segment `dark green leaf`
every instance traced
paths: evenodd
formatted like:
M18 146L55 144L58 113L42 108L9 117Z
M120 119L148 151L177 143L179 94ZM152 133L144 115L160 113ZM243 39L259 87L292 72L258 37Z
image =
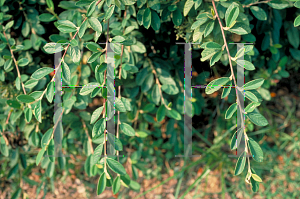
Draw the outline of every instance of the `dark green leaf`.
M247 117L251 120L250 121L259 126L264 126L268 125L268 122L264 116L258 113L256 113L250 112L252 113L247 113Z
M146 8L143 15L143 26L147 29L150 27L151 23L151 12L150 8Z
M94 17L92 17L88 19L89 23L93 30L94 30L99 33L103 32L102 31L102 26L98 19Z
M98 182L97 189L97 195L100 195L105 189L106 185L106 181L107 181L105 172L103 172L100 177Z
M97 1L93 1L89 6L87 10L86 16L89 17L90 17L95 10Z
M29 103L34 101L36 100L32 97L28 95L20 94L22 95L17 96L17 99L21 102L25 103Z
M257 19L262 20L267 20L267 15L263 9L257 6L251 6L250 9L253 14Z
M135 131L129 124L125 123L121 123L120 126L120 128L125 135L131 136L135 136Z
M163 106L165 105L161 105L158 109L156 115L157 121L160 122L165 118L166 110L167 109Z
M235 171L235 175L238 175L242 173L244 169L245 166L247 153L245 152L241 153L241 154L236 164Z
M157 106L159 104L161 96L160 93L159 88L157 84L156 83L153 87L151 95L153 101Z
M225 119L230 119L232 116L237 110L237 103L235 103L231 105L227 110L225 115Z
M254 160L258 162L262 162L263 160L263 152L261 148L258 143L251 138L249 138L248 142L250 150L251 153Z
M111 5L105 13L104 19L106 20L110 19L114 11L115 5L112 5L112 7Z
M121 164L115 160L111 159L112 158L107 158L107 164L112 171L121 175L126 175L126 172L122 164Z
M226 11L225 16L226 27L231 27L231 24L232 26L234 22L237 18L239 14L239 9L238 4L234 2L235 3L233 3L228 7Z
M41 68L35 71L31 76L31 78L39 80L40 79L54 71L54 68L46 67L42 67L44 68Z
M114 194L117 194L119 192L121 183L120 182L120 176L117 176L114 181L113 184L112 189Z

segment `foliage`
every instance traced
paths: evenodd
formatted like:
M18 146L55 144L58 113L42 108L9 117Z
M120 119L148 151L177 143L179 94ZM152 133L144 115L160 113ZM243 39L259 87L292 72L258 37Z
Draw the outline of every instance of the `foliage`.
M258 191L259 185L263 178L250 167L250 159L261 163L264 159L264 153L257 139L248 137L248 133L254 130L253 124L260 126L267 126L268 122L258 109L264 100L270 100L270 88L276 80L289 77L288 66L299 64L300 51L299 46L299 1L270 1L258 2L251 0L235 1L170 0L166 1L152 0L99 0L61 1L57 7L51 0L41 1L26 1L0 0L0 46L1 126L1 152L0 161L5 163L0 175L16 182L29 181L25 178L36 165L45 170L45 175L40 174L42 182L39 188L58 176L57 162L60 169L67 170L75 165L65 157L51 157L54 153L54 133L58 127L64 130L62 145L65 154L86 154L84 169L89 177L98 176L97 194L102 193L106 187L111 187L114 194L124 187L139 191L140 185L136 182L139 170L152 176L161 171L145 167L149 163L155 161L160 165L163 161L163 157L168 160L183 152L184 108L184 52L169 38L174 29L177 40L182 38L185 42L200 43L202 45L193 45L193 58L199 58L203 65L209 60L209 67L215 68L221 65L231 71L209 82L205 90L206 97L221 89L212 85L232 86L223 89L221 98L226 99L228 108L222 111L223 118L230 120L222 127L226 130L233 126L235 111L238 117L246 115L245 130L238 129L230 141L224 142L234 151L240 143L241 135L245 135L245 150L238 159L233 173L237 175L242 174L247 161L248 169L244 180L250 184L254 192ZM245 110L241 110L240 102L235 100L237 85L234 73L236 65L244 63L246 82L244 88L247 105ZM55 74L61 67L62 73L62 85L87 85L79 89L70 87L63 89L62 103L59 109L63 113L59 115L52 111L55 89ZM107 95L111 88L106 81L108 74L108 44L115 52L115 89L117 94L114 103ZM206 111L205 100L198 89L193 89L192 116L198 116ZM115 103L117 118L117 132L116 136L106 131L106 119L112 117L114 111L106 108ZM132 148L136 151L120 158L107 157L107 144L106 140L114 146L116 156L126 148ZM204 71L192 80L192 85L205 84L208 73ZM255 42L255 45L247 45L239 51L229 42ZM63 56L58 65L53 68L54 63L45 60L53 60L53 53L62 52ZM124 167L123 163L130 163L133 174L131 180ZM102 99L101 105L91 109L94 99ZM18 198L23 189L16 188L12 198ZM166 133L169 139L165 144L161 138ZM199 66L193 65L193 71L199 71ZM169 152L164 153L157 149L161 147ZM57 48L55 43L60 43L63 47ZM62 118L62 128L57 124ZM240 57L244 57L245 62L240 62ZM210 144L205 135L204 140ZM288 14L292 10L293 15Z

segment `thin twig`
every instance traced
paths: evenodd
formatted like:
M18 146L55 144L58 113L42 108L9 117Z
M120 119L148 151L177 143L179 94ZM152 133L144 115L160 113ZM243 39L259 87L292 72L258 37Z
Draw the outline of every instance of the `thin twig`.
M89 143L91 148L91 153L94 154L94 151L91 137L90 136L86 125L84 121L85 120L82 120L83 128L88 138Z
M107 146L106 135L107 131L105 128L104 135L104 172L107 172L106 167L106 158L107 152L106 148ZM107 22L108 23L107 26L107 31L106 46L106 64L107 62L108 46L109 42L108 44L109 38L109 18ZM106 117L106 101L104 97L104 104L103 109L104 113L103 117ZM106 78L106 72L105 70L104 79L104 83L103 83L105 86Z
M137 123L137 121L139 114L140 111L139 111L141 104L142 98L143 100L143 93L141 90L141 94L140 97L138 101L138 106L137 110L136 115L133 121L134 121L134 129L136 129Z
M6 34L4 30L3 33L6 39L7 43L8 46L13 60L15 64L17 71L18 77L20 80L24 94L26 95L26 92L25 87L22 81L18 65L13 53L13 52L10 45Z
M124 47L124 45L122 45L121 48L120 62L119 71L119 80L121 80L122 66L122 62ZM120 111L117 111L118 118L117 121L117 127L116 138L119 138L119 133L120 117ZM121 86L118 86L118 98L121 99ZM118 161L119 161L119 152L117 149L116 153ZM127 14L126 9L125 7L124 15L124 19L125 19ZM124 33L125 31L125 27L124 25L123 32Z
M257 4L266 3L270 2L272 0L264 0L266 1L262 1L258 2L260 1L252 3L247 5L243 5L243 8L249 7Z
M147 58L148 61L152 69L153 74L155 75L156 83L158 86L161 97L161 100L163 104L166 108L166 109L170 110L172 109L165 104L165 100L164 100L161 88L162 87L159 81L157 73L154 67L150 58Z

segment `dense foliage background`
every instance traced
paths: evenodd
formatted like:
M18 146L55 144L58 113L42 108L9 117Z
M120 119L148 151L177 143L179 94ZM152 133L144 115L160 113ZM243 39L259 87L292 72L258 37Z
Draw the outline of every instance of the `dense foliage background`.
M284 0L263 1L247 0L218 1L190 0L179 1L171 0L96 0L64 1L54 2L50 0L0 0L0 105L0 128L1 132L0 159L0 198L50 198L68 196L83 198L144 198L213 198L296 198L299 193L299 119L300 115L298 74L300 58L299 15L300 1ZM239 115L235 88L192 88L193 144L193 154L202 157L174 157L184 153L184 45L175 42L194 43L192 53L192 85L237 85L231 71L236 71L237 59L244 56L245 80L246 84L245 119L246 152L252 158L227 156L235 154L236 130L236 119ZM113 47L115 55L115 102L107 97L107 90L112 89L105 80L109 73L107 58L108 42L117 43ZM99 87L75 87L62 88L62 101L58 113L62 112L61 116L54 112L54 94L58 92L54 83L56 72L62 70L62 85L95 85ZM53 134L60 129L62 139L63 153L71 157L43 157L44 154L54 155ZM114 112L107 107L115 103L116 136L106 131L106 117L111 118ZM109 143L115 143L116 154L120 158L96 156L107 154L106 137ZM54 67L54 53L62 51L62 61ZM235 43L254 43L237 52ZM63 48L55 49L55 43L61 43ZM62 125L57 123L62 118Z

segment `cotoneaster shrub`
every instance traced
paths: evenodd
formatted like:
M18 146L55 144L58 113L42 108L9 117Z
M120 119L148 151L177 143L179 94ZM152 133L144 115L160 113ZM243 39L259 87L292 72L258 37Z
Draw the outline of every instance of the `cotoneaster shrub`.
M246 135L254 129L253 124L260 126L267 126L269 121L258 111L263 99L270 100L269 88L283 78L290 77L286 69L295 67L300 62L299 37L299 1L218 1L189 0L185 1L134 0L100 0L60 1L57 6L51 0L41 1L18 1L0 0L0 36L1 136L1 170L0 177L11 184L14 191L11 198L18 198L22 192L22 181L38 186L37 193L44 186L56 179L63 170L74 167L74 163L63 157L44 157L45 154L54 155L54 133L57 127L63 129L62 144L64 154L85 155L84 170L89 177L98 176L97 194L101 194L109 186L115 195L123 186L139 191L138 170L153 176L159 173L162 169L150 170L145 166L156 161L160 166L165 158L169 160L183 151L184 52L170 39L170 35L176 33L176 39L201 45L193 45L193 58L198 58L200 65L193 65L193 71L197 71L204 65L225 67L228 71L224 76L206 83L207 71L192 77L192 85L208 84L205 93L209 96L220 89L211 85L236 85L236 69L237 59L244 56L246 84L244 86L247 107L240 111L240 102L235 100L235 88L223 88L220 98L228 98L223 113L225 119L234 121L234 114L238 109L241 117L246 114L245 129L239 129L224 144L230 145L231 150L235 150L241 138L236 135L245 135L245 151L238 159L233 174L241 175L246 165L245 181L250 184L254 193L258 190L261 179L251 166L250 161L264 162L263 151L258 143L260 138L251 138ZM114 102L107 99L106 79L107 75L107 46L112 44L115 55L115 85L116 97ZM81 88L64 88L62 92L61 115L55 115L53 107L55 72L62 68L62 85L89 85ZM193 88L193 116L200 116L205 110L204 99L199 90ZM106 117L112 118L113 110L105 107L114 103L116 111L116 136L106 131ZM106 140L111 143L115 142L116 156L121 150L126 157L99 157L107 155ZM34 182L27 177L34 167L41 167L46 173L40 175L41 183ZM254 43L237 52L235 45L229 45L230 42L249 42ZM54 70L53 53L62 51L62 59ZM131 167L132 179L127 173L124 167L125 163ZM162 137L166 135L170 138L167 143L163 143ZM62 49L55 49L56 42L62 44ZM135 149L127 154L125 148ZM56 122L62 118L62 127ZM98 88L88 87L95 84ZM165 132L160 131L163 125ZM163 153L159 148L168 151Z

